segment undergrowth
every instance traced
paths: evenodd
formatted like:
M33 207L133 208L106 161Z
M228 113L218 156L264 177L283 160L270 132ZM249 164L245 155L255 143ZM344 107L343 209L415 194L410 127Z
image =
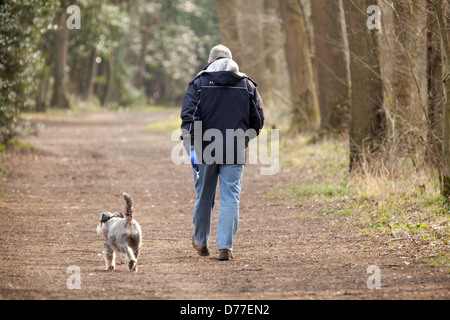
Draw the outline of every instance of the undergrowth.
M399 159L395 166L395 173L383 168L372 173L368 170L360 170L353 173L349 172L348 142L343 140L324 140L313 144L309 143L308 137L302 136L282 141L280 153L282 166L282 171L298 178L282 186L275 187L267 191L268 196L286 201L287 205L294 206L310 200L319 203L316 214L330 216L334 226L359 230L361 235L383 236L389 246L401 246L407 243L419 243L432 246L447 251L450 244L450 207L440 195L439 181L435 172L425 165L418 169L417 162L412 164L408 158ZM448 267L449 261L447 254L446 258L434 261Z

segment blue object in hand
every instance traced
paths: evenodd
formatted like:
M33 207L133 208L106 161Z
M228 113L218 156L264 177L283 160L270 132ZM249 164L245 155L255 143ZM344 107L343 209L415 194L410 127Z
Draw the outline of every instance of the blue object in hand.
M197 155L194 148L192 148L190 154L192 167L195 169L199 169L200 167L200 163L199 163Z

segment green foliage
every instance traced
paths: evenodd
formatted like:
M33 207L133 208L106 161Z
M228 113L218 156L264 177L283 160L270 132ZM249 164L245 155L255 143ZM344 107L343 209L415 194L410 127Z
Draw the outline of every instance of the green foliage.
M17 136L27 133L32 126L20 118L21 113L35 109L42 112L48 109L53 90L55 55L61 54L55 50L56 32L58 28L58 15L74 3L80 8L81 20L81 29L69 30L69 38L64 86L67 94L73 102L88 100L114 110L126 106L154 103L169 105L178 105L184 94L187 82L206 64L209 49L220 41L216 1L202 0L134 0L130 1L110 0L106 1L80 0L75 3L65 0L11 0L0 3L0 142L8 144Z
M194 0L189 1L179 0L161 1L158 21L154 27L157 31L148 46L148 50L151 54L147 58L148 69L147 78L151 87L156 88L151 94L153 102L161 104L179 104L186 90L186 84L207 62L209 51L220 39L220 33L218 27L216 1Z
M19 1L7 1L0 6L0 123L0 141L4 144L8 144L17 136L29 132L31 127L30 123L20 118L20 113L34 106L34 96L37 89L35 79L36 75L43 67L43 59L42 54L37 48L42 30L46 24L49 13L52 8L52 2L41 0L23 0Z
M195 0L148 1L136 0L128 2L122 1L111 1L101 2L93 0L85 0L79 4L82 15L82 29L70 32L69 64L71 68L70 77L74 84L72 90L79 94L86 92L86 78L89 74L92 56L95 52L96 66L99 70L94 80L97 85L96 95L102 103L110 109L136 104L153 103L169 105L177 105L184 95L187 81L207 62L208 50L220 39L215 1ZM144 58L144 66L143 82L136 84L136 76ZM108 95L106 94L108 81L111 81L112 89ZM101 70L106 69L106 74Z

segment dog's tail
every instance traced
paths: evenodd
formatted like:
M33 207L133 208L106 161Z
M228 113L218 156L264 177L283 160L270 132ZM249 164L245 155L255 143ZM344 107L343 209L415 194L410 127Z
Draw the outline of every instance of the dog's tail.
M123 193L123 195L125 199L126 203L126 207L125 214L127 220L130 221L133 219L132 212L133 214L133 203L131 198L127 193Z

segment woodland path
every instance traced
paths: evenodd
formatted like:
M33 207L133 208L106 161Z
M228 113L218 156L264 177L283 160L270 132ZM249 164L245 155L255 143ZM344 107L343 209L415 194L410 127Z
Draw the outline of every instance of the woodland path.
M289 172L282 172L276 176L261 176L258 166L246 166L241 206L240 228L235 241L235 262L218 262L216 249L210 257L199 257L191 246L193 202L195 198L192 171L188 165L175 166L169 157L175 143L170 141L170 133L144 130L146 125L174 117L174 112L155 111L130 113L102 112L44 119L45 129L36 137L27 139L35 149L9 152L0 158L0 167L6 169L0 185L0 299L83 299L90 300L113 299L239 299L277 299L450 299L450 277L426 266L411 255L391 249L384 242L348 229L332 226L330 218L319 213L322 204L306 199L301 207L289 208L283 201L269 198L265 191L274 186L287 183L294 178ZM119 257L116 273L103 272L104 262L101 256L103 241L95 232L101 212L124 210L123 191L133 196L135 218L141 223L144 236L138 274L129 273ZM381 271L381 290L368 290L366 283L370 275L365 272L370 265L377 265ZM81 290L68 290L67 283L69 266L79 266L81 273ZM215 249L216 208L213 219L213 230L211 248Z

